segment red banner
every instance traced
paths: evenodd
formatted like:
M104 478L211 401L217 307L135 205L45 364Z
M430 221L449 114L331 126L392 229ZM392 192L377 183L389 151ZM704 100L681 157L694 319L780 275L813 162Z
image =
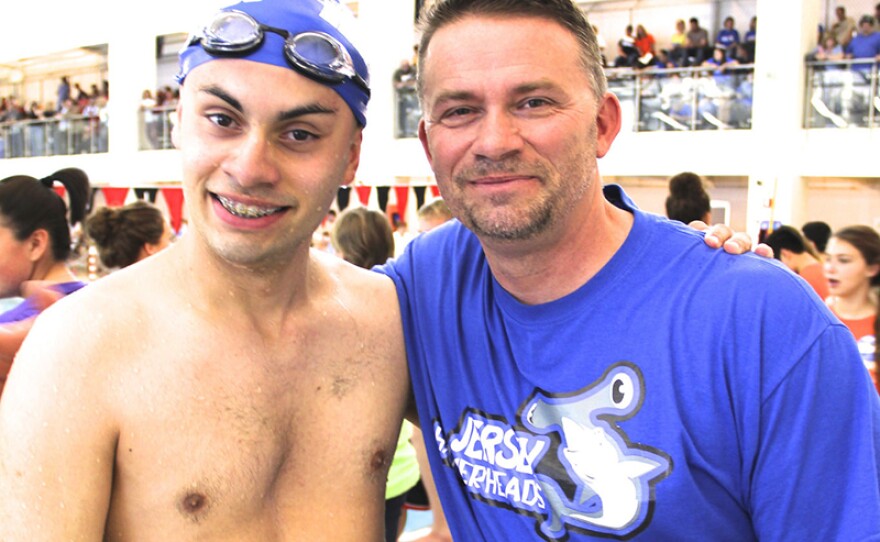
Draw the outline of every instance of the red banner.
M168 207L171 220L171 225L174 231L179 234L182 224L182 214L184 198L182 188L172 187L167 188L162 188L161 191Z
M122 206L130 189L126 187L104 187L101 189L107 206L112 207L118 207Z
M395 186L395 190L397 199L397 208L401 216L405 216L407 211L407 204L408 200L409 186Z
M365 185L355 186L360 201L364 206L368 205L370 195L372 187Z

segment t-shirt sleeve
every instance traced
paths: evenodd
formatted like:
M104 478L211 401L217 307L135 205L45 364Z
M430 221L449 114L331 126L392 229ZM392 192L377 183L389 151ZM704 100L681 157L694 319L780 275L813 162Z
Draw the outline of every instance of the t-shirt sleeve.
M880 540L880 400L861 362L855 343L845 327L837 323L829 325L765 400L761 408L760 433L761 445L751 467L750 504L755 532L759 540Z

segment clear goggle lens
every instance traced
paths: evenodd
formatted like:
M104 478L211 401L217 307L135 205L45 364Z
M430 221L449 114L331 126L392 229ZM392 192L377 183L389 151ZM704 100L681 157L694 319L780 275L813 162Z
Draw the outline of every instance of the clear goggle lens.
M194 35L188 46L198 41L208 53L216 56L231 55L245 55L257 49L264 41L265 32L272 32L283 37L285 42L283 51L286 59L291 66L322 82L338 83L346 79L353 81L369 94L369 87L364 79L357 74L350 56L344 46L332 36L318 31L305 32L295 35L285 30L262 25L246 13L236 11L220 12L202 31L200 35Z

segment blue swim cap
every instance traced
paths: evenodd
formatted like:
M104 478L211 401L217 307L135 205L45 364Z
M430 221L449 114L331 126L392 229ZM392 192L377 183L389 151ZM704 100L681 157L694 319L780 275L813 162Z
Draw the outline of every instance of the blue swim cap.
M293 35L305 32L321 32L331 36L343 46L350 56L354 70L369 85L369 71L364 59L352 42L352 26L357 24L353 14L336 0L246 0L224 8L220 12L238 11L248 14L260 24L288 31ZM211 60L226 58L240 58L292 69L284 54L284 37L268 30L264 35L264 41L257 49L246 54L212 55L205 50L199 42L188 41L189 45L179 52L179 71L176 78L181 85L191 70ZM348 104L360 126L366 126L366 109L370 97L369 92L347 77L336 83L321 81L304 71L298 72L333 89Z

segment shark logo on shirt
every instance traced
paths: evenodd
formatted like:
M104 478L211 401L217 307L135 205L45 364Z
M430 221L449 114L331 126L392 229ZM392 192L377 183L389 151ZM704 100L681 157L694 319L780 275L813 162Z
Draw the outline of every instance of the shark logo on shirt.
M435 422L435 437L446 462L457 469L468 491L480 500L539 518L536 531L544 540L567 540L569 529L619 539L629 539L648 525L653 508L653 487L672 472L672 462L667 454L643 445L632 443L616 423L630 418L638 412L644 399L644 386L641 373L634 364L622 362L609 367L603 376L586 388L572 394L556 395L537 390L521 407L517 428L500 419L469 410L463 417L458 430L444 439L442 430Z
M559 433L563 444L559 448L559 459L577 488L574 499L568 499L555 479L538 475L545 499L549 502L549 517L541 527L542 532L551 538L559 538L565 531L564 524L572 525L588 531L619 536L631 535L640 528L648 517L653 501L651 494L653 485L671 472L671 460L662 452L631 444L615 422L629 418L639 410L644 397L644 389L641 374L635 365L620 363L611 367L596 384L571 396L557 397L537 393L527 404L523 421L526 427L538 434Z

